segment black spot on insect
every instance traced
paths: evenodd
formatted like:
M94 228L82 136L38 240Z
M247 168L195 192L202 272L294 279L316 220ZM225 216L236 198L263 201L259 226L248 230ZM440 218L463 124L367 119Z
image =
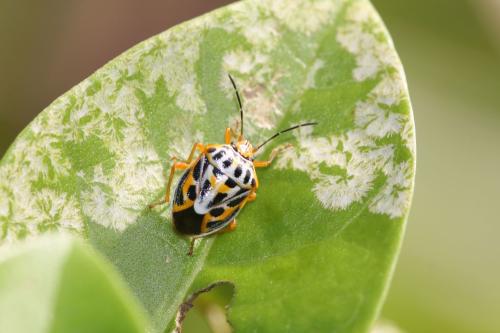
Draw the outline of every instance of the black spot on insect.
M220 203L226 198L228 194L227 193L223 193L219 192L212 201L210 206L214 206Z
M249 182L251 175L250 170L247 169L245 175L245 179L244 177L243 183L246 184Z
M182 187L178 186L180 187L177 187L174 200L176 205L181 206L184 204L184 199L182 191Z
M250 190L243 188L241 188L239 191L234 194L235 197L240 195L241 194L250 192L248 191Z
M233 220L237 213L238 213L239 209L235 209L231 214L231 215L227 217L222 220L212 221L207 223L207 228L212 229L210 230L217 229L218 229L225 225L229 222Z
M226 159L228 160L223 161L223 165L225 169L226 168L230 167L233 162L234 161L230 158Z
M216 148L212 147L208 148L207 151L208 153L212 153L216 151Z
M213 174L217 177L224 175L224 173L219 169L215 167L213 169Z
M239 205L246 197L247 196L241 196L239 197L238 197L230 201L227 205L230 207L234 207Z
M222 208L218 207L220 208L215 208L211 210L210 211L210 215L215 216L213 217L217 217L223 214L224 212L224 208Z
M206 194L209 190L211 187L210 181L209 180L205 180L205 182L204 182L200 193L200 197L203 198L204 198Z
M192 186L189 186L187 193L188 197L191 201L194 201L196 198L196 186L194 185L190 185Z
M229 178L228 178L225 183L226 186L230 188L234 188L237 184L233 179Z
M184 184L189 173L190 172L184 172L181 177L179 181L178 185L179 189L180 187L181 189Z
M196 164L193 170L193 177L196 182L200 177L200 174L201 170L202 160L200 159Z
M235 170L234 171L234 175L237 179L238 178L241 176L242 172L242 170L240 166L237 166Z
M206 170L208 167L209 163L207 158L204 158L203 161L203 167L202 174L205 174Z
M216 228L224 222L222 221L212 221L207 223L207 228L211 230Z
M256 181L255 178L252 178L251 185L253 187L257 186L256 185Z
M184 203L184 197L182 191L183 186L187 178L188 174L188 172L185 172L180 179L177 187L176 190L174 201L176 205L183 205Z
M214 155L213 154L213 158L214 160L218 160L220 159L225 155L225 151L223 150L220 151Z

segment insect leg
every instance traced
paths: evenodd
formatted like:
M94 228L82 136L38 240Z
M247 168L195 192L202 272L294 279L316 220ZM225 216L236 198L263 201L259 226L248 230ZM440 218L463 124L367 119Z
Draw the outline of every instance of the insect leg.
M247 202L252 202L256 200L256 194L255 192L251 192L249 195L247 200L249 201Z
M149 205L149 208L154 208L154 207L162 204L167 203L170 201L170 192L171 186L176 169L177 170L184 170L188 168L189 164L185 162L175 162L175 158L173 158L174 162L171 168L169 177L166 188L166 193L164 199Z
M189 163L183 162L174 162L174 163L171 168L171 172L170 173L165 196L164 201L167 204L170 200L170 191L174 175L176 170L184 170L188 168L189 167Z
M232 134L234 134L236 139L236 132L235 128L238 128L240 125L240 121L238 120L236 120L236 125L233 127L227 127L225 131L225 144L230 144L231 142ZM238 140L241 139L241 136L237 138Z
M186 160L182 162L176 162L177 157L172 157L173 163L171 169L169 178L167 183L166 192L164 199L149 205L149 209L159 205L169 202L170 196L170 190L172 181L176 170L184 170L189 167L189 165L193 159L195 151L199 150L203 152L205 148L203 144L199 143L194 143L190 154Z
M183 161L184 163L189 164L192 160L197 149L198 150L202 152L206 149L205 148L204 145L200 143L194 143L191 151L189 156L188 157L185 161ZM173 159L178 159L175 157L173 157Z
M236 229L237 225L236 219L233 219L228 225L218 232L219 233L224 233L234 231Z
M273 149L268 160L266 161L254 161L253 163L255 168L258 168L265 167L269 166L277 155L279 153L288 148L292 147L292 145L290 144L285 144L287 145L283 146Z
M225 144L230 144L231 140L231 128L227 127L229 128L226 128L225 133Z
M193 251L196 238L192 237L194 238L191 238L189 250L187 254L188 256L192 256L193 255Z

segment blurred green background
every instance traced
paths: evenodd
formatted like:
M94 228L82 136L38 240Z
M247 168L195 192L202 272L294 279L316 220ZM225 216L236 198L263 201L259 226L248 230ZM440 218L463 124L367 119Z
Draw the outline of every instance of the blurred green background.
M413 207L401 256L383 314L407 332L500 333L500 112L500 0L373 0L392 34L406 70L416 118L418 155L416 188ZM171 0L116 0L100 1L52 0L40 1L18 0L0 0L0 156L23 127L54 99L82 80L115 56L142 40L185 20L230 2L222 0L186 0L182 2Z

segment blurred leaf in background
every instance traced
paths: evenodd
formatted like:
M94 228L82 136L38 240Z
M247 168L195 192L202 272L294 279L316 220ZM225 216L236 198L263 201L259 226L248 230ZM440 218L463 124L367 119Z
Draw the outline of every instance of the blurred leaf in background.
M0 256L0 332L30 333L45 332L62 333L69 332L96 333L101 332L144 333L147 328L144 312L124 282L112 266L86 244L65 234L45 235L36 240L1 247Z

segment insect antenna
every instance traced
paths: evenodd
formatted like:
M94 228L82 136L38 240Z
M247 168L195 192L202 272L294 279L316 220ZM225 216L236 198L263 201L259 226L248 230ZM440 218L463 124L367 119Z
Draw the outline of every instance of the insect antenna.
M259 149L270 141L277 137L281 134L287 132L301 127L317 125L319 123L315 122L309 122L307 123L299 124L278 132L266 140L255 149L254 148L254 152L258 151Z
M231 75L228 73L229 78L235 91L236 96L238 101L240 114L241 127L240 128L240 137L243 137L243 110L241 101L239 93L235 83Z

